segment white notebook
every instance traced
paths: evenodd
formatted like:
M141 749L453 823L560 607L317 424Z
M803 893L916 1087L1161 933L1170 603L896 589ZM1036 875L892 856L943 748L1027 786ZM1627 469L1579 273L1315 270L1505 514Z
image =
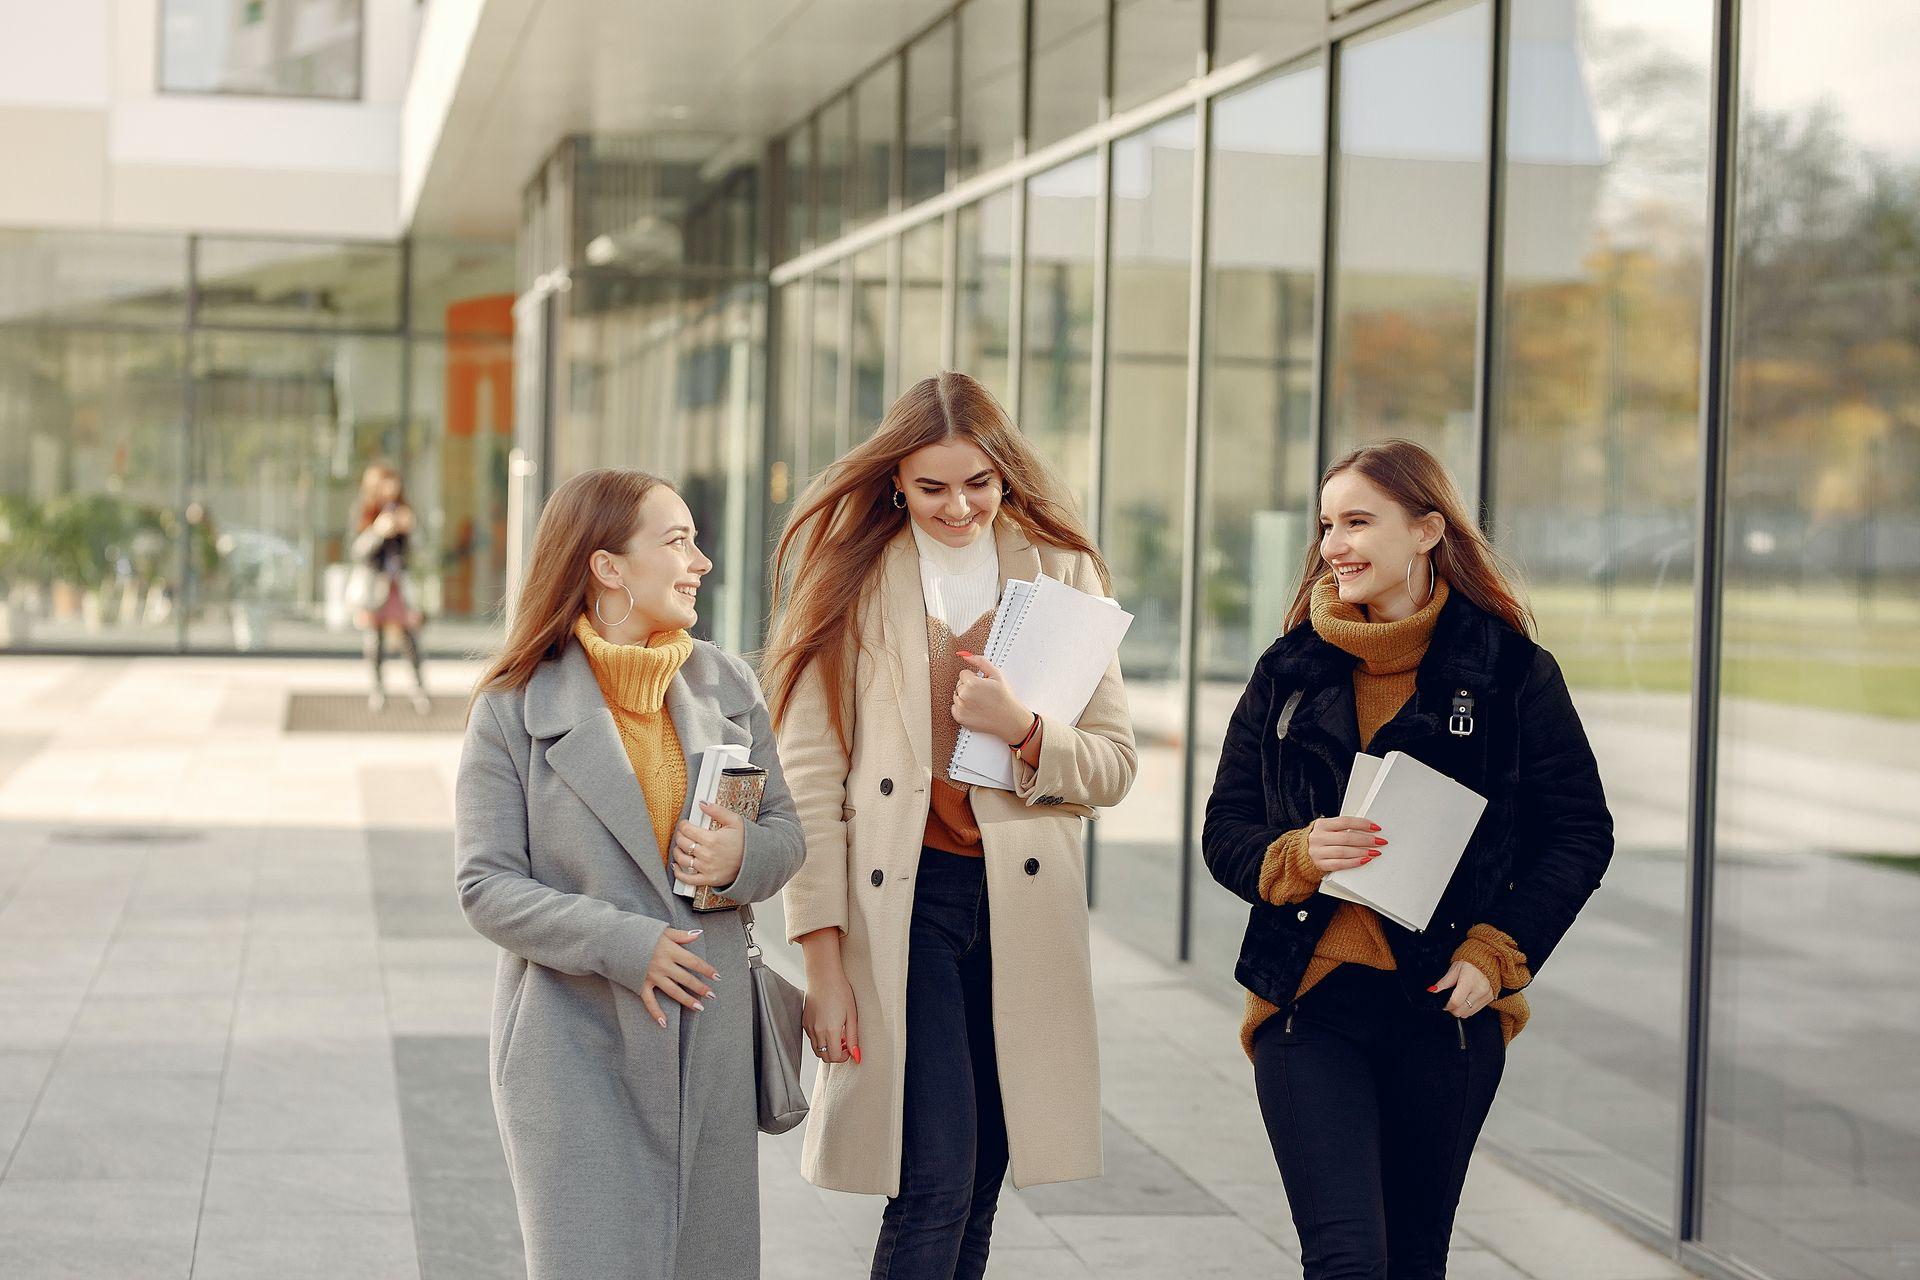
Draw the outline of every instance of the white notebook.
M700 828L713 829L714 821L699 808L700 803L713 803L723 771L728 768L743 767L751 764L750 747L742 744L719 744L701 752L696 778L691 790L687 820ZM696 887L680 882L676 875L672 891L679 896L694 897Z
M1426 929L1486 806L1486 799L1414 758L1396 751L1383 758L1357 752L1340 816L1367 818L1381 826L1387 844L1380 856L1367 865L1335 872L1322 879L1320 892L1365 906L1418 933Z
M1073 724L1080 718L1116 653L1134 617L1112 600L1083 592L1041 574L1033 581L1009 581L1002 593L982 656L999 670L1026 707L1048 718ZM962 728L948 770L948 778L958 783L1008 790L1015 789L1013 756L1006 742Z

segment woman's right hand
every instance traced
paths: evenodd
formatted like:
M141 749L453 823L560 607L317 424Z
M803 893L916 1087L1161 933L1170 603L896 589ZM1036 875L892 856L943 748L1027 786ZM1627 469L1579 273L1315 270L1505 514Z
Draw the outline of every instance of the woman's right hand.
M1365 865L1378 856L1387 841L1379 836L1380 827L1366 818L1348 817L1321 817L1312 821L1307 830L1307 856L1322 875Z
M807 1037L817 1056L824 1062L843 1063L851 1058L857 1065L860 1061L856 1001L851 985L842 972L809 980L802 1020Z
M667 1021L656 999L655 992L664 994L688 1009L699 1011L704 1008L700 1000L715 997L709 982L717 977L717 970L684 945L701 935L702 930L688 931L669 927L663 933L654 950L640 993L644 1006L662 1028L667 1027Z

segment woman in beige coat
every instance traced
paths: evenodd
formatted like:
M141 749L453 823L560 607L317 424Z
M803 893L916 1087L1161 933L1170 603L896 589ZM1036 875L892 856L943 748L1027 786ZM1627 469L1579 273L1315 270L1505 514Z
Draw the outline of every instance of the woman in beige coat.
M1092 1177L1101 1172L1097 1047L1088 955L1083 820L1126 796L1137 764L1117 663L1110 667L1077 725L1036 716L992 666L979 657L1004 581L1044 574L1096 595L1107 591L1107 574L1064 489L994 400L975 380L950 371L916 384L894 404L873 436L829 467L799 500L775 556L775 581L784 584L765 663L781 754L805 835L806 861L784 893L789 935L804 948L808 978L807 1035L822 1063L803 1151L803 1174L822 1187L889 1196L872 1267L874 1280L976 1280L984 1273L995 1203L1009 1165L1016 1186ZM1015 790L953 785L946 769L961 728L1004 741L1014 757Z

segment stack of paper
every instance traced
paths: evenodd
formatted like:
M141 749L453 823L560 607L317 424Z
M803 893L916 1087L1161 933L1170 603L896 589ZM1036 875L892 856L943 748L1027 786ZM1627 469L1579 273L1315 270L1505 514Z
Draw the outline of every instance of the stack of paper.
M701 752L697 775L691 790L687 820L704 829L713 829L713 820L699 807L701 803L714 803L723 772L727 769L751 765L750 747L740 744L720 744ZM675 895L695 897L695 887L680 882L676 875L673 888Z
M1418 760L1396 751L1383 758L1357 752L1340 816L1366 818L1380 826L1387 843L1381 856L1366 865L1332 873L1323 879L1319 891L1366 907L1414 932L1425 931L1484 810L1486 799Z
M1042 716L1068 723L1077 722L1099 685L1134 617L1109 598L1094 596L1042 575L1032 582L1008 581L998 605L983 657L997 669L1026 707ZM1006 742L962 728L947 774L954 782L1013 791L1015 784L1013 757Z

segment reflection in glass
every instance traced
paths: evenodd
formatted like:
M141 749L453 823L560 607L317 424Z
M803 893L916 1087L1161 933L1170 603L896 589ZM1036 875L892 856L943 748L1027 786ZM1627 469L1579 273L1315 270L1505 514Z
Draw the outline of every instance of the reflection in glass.
M1290 54L1320 43L1326 0L1215 0L1215 43L1213 65L1218 69L1244 58Z
M1512 6L1504 171L1503 292L1496 371L1494 472L1489 478L1498 545L1524 574L1542 641L1560 661L1598 758L1616 822L1616 854L1605 883L1533 987L1537 1017L1511 1060L1489 1131L1500 1141L1592 1183L1657 1220L1670 1219L1683 1064L1684 874L1689 792L1689 731L1702 273L1705 256L1712 6L1703 0L1651 9L1633 0L1520 0Z
M888 394L885 378L888 352L888 320L889 246L883 242L860 252L853 260L852 406L851 439L864 439L885 411Z
M890 59L870 72L855 89L857 149L852 186L852 205L849 229L885 214L891 209L897 164L899 116L899 61Z
M844 261L818 271L813 278L812 352L806 461L809 478L834 460L843 449L846 438L847 405L842 393L842 370L846 363L845 308L846 290L842 281Z
M944 222L936 218L910 229L902 237L903 267L898 389L902 390L940 370L943 318L946 313L944 289Z
M0 323L121 324L178 328L185 323L188 261L186 236L107 232L0 229Z
M219 557L202 532L183 525L180 499L180 434L184 403L182 338L177 332L91 331L17 322L0 325L0 649L91 647L172 649L177 641L184 545L206 573Z
M1011 273L1014 229L1014 194L1007 188L957 211L958 259L955 306L955 368L970 375L987 387L1010 411L1015 411L1011 398L1010 328L1012 315Z
M814 214L812 243L828 244L840 235L846 223L846 210L853 157L851 97L844 95L820 110L816 120L816 159L813 190Z
M400 322L401 254L397 244L280 241L268 239L203 237L198 242L196 264L197 322L203 325L227 325L376 329L396 329Z
M345 99L360 98L364 0L162 0L160 86L165 92L216 93Z
M1210 252L1202 414L1201 537L1192 834L1196 847L1228 720L1258 657L1277 635L1312 525L1308 504L1314 484L1315 285L1320 263L1325 75L1316 63L1293 69L1222 98L1214 106L1211 137ZM1248 907L1217 884L1195 858L1191 940L1194 976L1235 1000L1239 991L1232 978Z
M942 192L946 186L955 129L953 90L956 22L950 19L934 27L906 50L907 88L904 153L904 203L909 206Z
M432 239L417 239L410 243L409 272L409 329L416 334L468 330L484 325L495 336L511 336L511 310L474 312L469 305L475 298L503 296L510 300L516 293L514 276L515 254L512 244Z
M784 239L778 258L789 258L812 247L816 243L812 228L812 205L814 176L813 152L814 126L811 120L795 128L784 142L782 181L779 189L784 206L784 217L781 222Z
M1204 43L1205 0L1118 0L1114 12L1114 110L1124 110L1178 88L1200 73L1200 58Z
M1031 80L1032 101L1028 152L1037 151L1098 121L1106 94L1107 0L1033 0L1033 72Z
M1020 143L1026 16L1024 0L970 0L957 11L961 45L959 111L956 168L961 179L998 165L1013 157Z
M1740 130L1727 458L1726 521L1704 1226L1708 1244L1772 1275L1901 1276L1920 1254L1920 1093L1913 1088L1920 1008L1910 976L1920 953L1920 501L1920 279L1914 272L1914 228L1920 225L1920 118L1912 109L1912 73L1920 32L1886 5L1849 0L1814 7L1759 0L1741 6Z
M1084 512L1088 504L1092 466L1091 412L1094 252L1101 168L1097 155L1088 154L1029 179L1025 277L1024 344L1019 425L1057 469Z
M1139 753L1138 777L1128 800L1103 815L1097 830L1095 902L1105 918L1134 944L1170 959L1176 950L1180 831L1177 803L1184 737L1179 662L1183 554L1188 333L1196 124L1188 113L1117 141L1113 148L1104 467L1101 489L1101 542L1113 574L1114 595L1136 616L1120 650Z
M401 462L401 342L396 338L290 336L202 331L194 343L194 419L190 434L189 521L215 555L211 562L196 562L186 584L189 645L199 650L327 647L358 648L358 636L330 627L341 607L353 506L364 467L379 458ZM443 533L434 496L416 491L431 479L407 474L408 496L422 520L413 539L413 560L422 566L437 562ZM424 598L428 613L438 612L439 602L431 592Z
M781 528L806 469L810 397L811 321L810 281L804 277L777 289L773 302L777 323L777 342L773 355L772 393L774 397L775 423L768 458L766 527L771 531Z
M1396 436L1416 440L1439 452L1473 502L1477 472L1475 360L1486 224L1491 8L1488 0L1449 0L1343 44L1340 52L1336 252L1328 420L1329 454L1335 457L1365 442Z

